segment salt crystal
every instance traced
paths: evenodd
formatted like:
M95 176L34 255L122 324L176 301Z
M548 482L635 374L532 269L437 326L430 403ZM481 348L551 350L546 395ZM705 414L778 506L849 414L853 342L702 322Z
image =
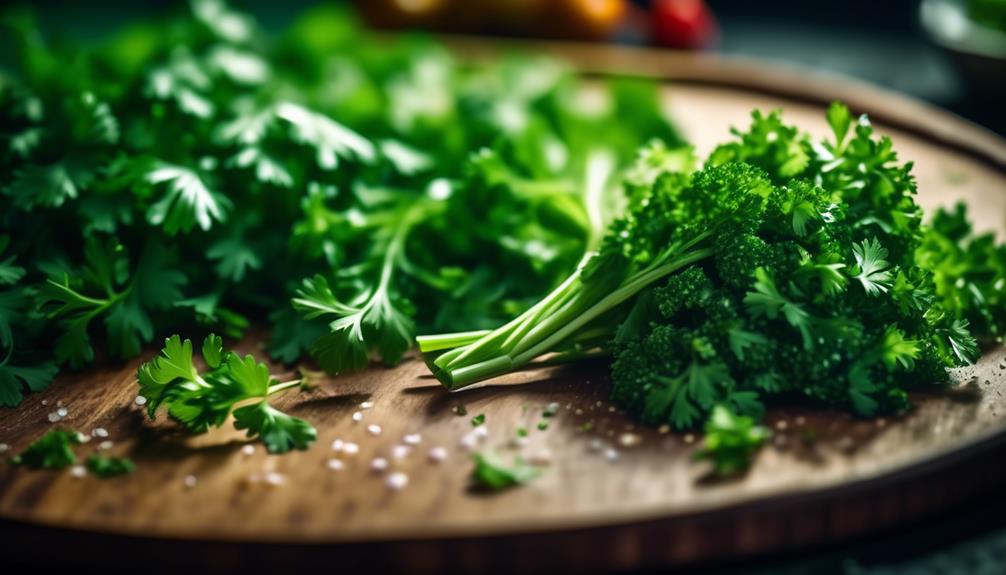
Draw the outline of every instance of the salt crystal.
M197 482L197 478L193 475L189 475L184 478L184 486L191 489L196 486Z
M242 447L242 453L247 456L253 455L255 452L255 448L253 445L249 444Z
M85 477L86 473L86 468L81 465L74 465L70 470L70 475L75 478L79 479Z
M394 472L387 476L385 483L388 489L395 490L395 491L400 490L406 486L409 480L406 474L399 472Z
M599 439L595 438L589 442L589 447L591 451L598 452L602 450L605 446L603 441Z
M670 426L666 424L664 424L658 427L658 433L663 434L668 434L670 430Z
M375 424L372 424L367 427L368 434L369 433L372 435L376 436L380 435L382 430L380 426Z
M446 459L447 455L447 450L443 447L438 446L432 448L429 452L428 457L430 461L435 462L440 462Z
M277 486L281 485L285 483L285 476L279 473L274 471L269 471L264 476L264 482L272 486Z
M9 449L9 445L5 443L0 443L0 453L3 453L8 451Z
M378 473L385 471L388 467L388 461L383 458L378 457L371 460L370 468L373 472Z
M61 418L65 418L68 414L68 410L63 407L61 407L56 410L57 415Z
M342 451L348 455L354 455L359 452L359 448L358 444L351 442L346 442L343 447Z
M343 450L345 445L344 441L340 439L334 439L331 445L332 450L337 452Z
M408 455L410 451L410 447L406 445L396 445L391 448L391 457L395 459L402 459Z
M478 438L474 434L468 433L462 437L459 443L461 447L467 450L472 450L477 446Z
M486 426L482 425L474 429L472 432L476 438L484 438L489 435L489 431Z
M785 420L781 420L776 423L776 429L780 431L785 431L788 427L788 422Z
M97 427L92 432L92 437L107 438L109 435L108 431L102 427Z
M363 415L361 412L357 411L352 414L352 420L355 422L359 422L363 420Z
M407 434L403 439L404 443L411 445L417 445L421 443L422 439L420 434Z
M144 396L139 395L135 398L134 403L138 406L142 406L146 405L147 401L148 401L146 397Z
M374 404L372 401L365 401L360 404L360 408L366 410L372 408Z
M575 414L577 415L581 415L583 414L583 410L579 408L575 410Z
M618 459L619 455L618 451L613 448L609 448L605 450L604 455L605 459L612 461Z
M608 410L610 413L614 413L616 410L617 409L613 406L609 406Z
M47 416L49 422L55 423L56 422L60 421L60 416L55 412L50 412Z
M47 399L43 399L41 402L41 405L46 406L50 403L49 402Z
M619 437L618 441L621 446L626 447L631 447L639 444L642 440L640 436L634 433L622 433Z
M114 442L107 440L101 442L98 446L99 451L100 450L107 450L111 449L114 445Z
M688 444L692 444L695 440L695 436L693 434L689 433L684 436L684 442Z
M344 462L338 459L333 458L327 460L326 465L328 469L335 471L339 471L344 469Z
M603 406L603 402L601 401L597 401L595 405L597 406L595 407L601 407Z

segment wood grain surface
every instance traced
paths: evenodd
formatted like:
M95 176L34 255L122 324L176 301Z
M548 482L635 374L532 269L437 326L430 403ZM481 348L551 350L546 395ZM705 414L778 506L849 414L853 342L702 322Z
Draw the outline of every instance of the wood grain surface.
M60 404L69 411L61 425L88 433L100 426L109 431L110 454L131 456L138 464L134 475L117 479L75 478L67 471L27 471L0 462L0 534L11 553L33 561L61 564L71 558L47 551L54 537L75 549L73 561L108 562L104 549L114 548L121 558L155 554L161 567L263 568L291 563L386 567L433 574L449 571L534 572L559 568L576 571L655 567L745 555L832 541L911 521L982 496L1006 480L1006 372L1006 348L989 348L977 366L954 373L960 385L946 393L914 394L915 411L894 419L858 420L844 414L801 406L776 406L766 418L775 436L746 476L732 481L714 481L705 465L691 461L698 437L639 428L607 403L607 367L603 364L532 370L513 375L491 387L449 395L417 360L323 381L314 391L281 398L281 406L318 427L319 441L310 451L272 457L232 429L190 439L164 420L149 422L136 404L135 362L66 375L45 392L29 397L20 409L0 411L0 440L17 452L52 426L46 416ZM1006 230L1006 160L1004 142L942 112L940 133L969 130L982 135L979 141L951 143L897 120L901 98L883 94L862 110L893 121L878 128L891 135L902 158L915 161L921 202L927 208L963 200L971 204L980 229ZM682 81L666 89L672 114L702 153L727 138L730 125L746 125L751 108L785 108L785 117L817 135L824 135L823 103L791 76L791 98L753 91L727 66L715 84L715 70L703 68L700 82ZM551 456L541 478L519 489L488 495L469 489L470 454L458 443L472 428L470 417L484 412L489 433L479 446L506 458ZM536 429L544 407L554 401L562 407L545 432ZM399 460L391 455L407 434L419 434L422 441ZM384 483L391 470L406 473L409 485L398 492ZM330 450L335 439L358 444L355 456ZM256 352L263 334L254 334L236 346L243 351ZM390 469L380 474L369 469L373 457L387 457ZM436 445L447 449L446 461L432 463L427 454ZM529 430L526 446L513 443L518 426ZM855 88L835 86L832 96L861 95ZM98 438L78 450L84 455L98 448ZM341 459L343 470L329 469L330 458ZM455 414L457 405L465 404L468 416ZM367 432L371 424L381 426L379 436Z

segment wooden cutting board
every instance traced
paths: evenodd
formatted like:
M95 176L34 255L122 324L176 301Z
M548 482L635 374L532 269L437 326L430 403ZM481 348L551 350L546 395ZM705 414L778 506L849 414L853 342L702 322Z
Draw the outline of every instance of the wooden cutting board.
M48 391L32 396L18 410L0 410L0 439L15 453L52 426L46 416L60 404L69 411L61 425L87 432L103 426L113 443L108 453L133 457L138 467L133 475L117 479L75 478L67 471L28 471L0 463L0 536L6 555L25 561L61 565L141 564L148 570L202 567L222 571L302 566L406 569L415 573L586 571L650 568L727 559L837 541L910 522L971 502L998 489L1006 477L1006 372L1006 348L988 349L978 366L955 373L961 385L945 394L916 394L914 411L897 419L857 420L840 413L798 406L773 407L766 420L776 435L745 477L719 482L691 458L700 437L639 428L609 405L605 364L523 371L493 387L452 394L445 392L417 359L323 382L314 392L282 398L281 406L317 425L320 440L310 451L270 457L257 444L250 455L239 432L224 431L193 439L179 435L168 422L148 422L136 404L135 362L62 376ZM671 112L701 153L727 138L730 125L746 126L751 108L785 108L785 118L823 137L826 102L838 98L871 115L881 131L892 136L902 158L915 161L921 202L926 208L967 200L981 229L1006 229L1006 143L983 130L929 106L843 80L781 70L748 62L646 51L551 46L591 74L622 70L674 80L666 89ZM489 435L480 446L504 456L552 456L541 478L524 487L489 496L468 489L469 454L458 442L472 429L470 417L485 413ZM384 457L410 480L404 489L393 492L369 466L374 457ZM407 434L419 434L422 441L400 460L391 455ZM554 401L561 407L545 432L537 429L544 407ZM329 447L336 438L359 445L356 455L336 454ZM433 464L427 452L438 445L447 449L447 460ZM262 333L238 344L241 351L257 352ZM530 430L526 446L513 445L517 427ZM337 456L345 468L333 471L326 463ZM98 448L98 438L81 448L82 455ZM476 46L459 41L462 50L477 55ZM371 424L381 426L379 436L366 431ZM454 413L462 403L469 415Z

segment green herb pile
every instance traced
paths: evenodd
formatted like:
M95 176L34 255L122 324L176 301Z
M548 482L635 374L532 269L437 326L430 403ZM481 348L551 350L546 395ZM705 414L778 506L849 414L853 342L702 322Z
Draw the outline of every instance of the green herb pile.
M487 328L513 316L556 285L601 238L606 225L620 208L622 175L640 145L655 138L674 148L683 143L663 112L655 86L639 81L583 82L552 60L516 58L489 65L462 65L443 47L422 38L371 39L346 10L329 6L312 9L280 35L264 34L253 19L215 0L197 0L187 9L153 22L130 25L103 42L85 44L43 34L31 12L6 10L0 14L0 399L0 406L18 406L26 393L45 388L61 368L81 368L103 358L126 359L171 333L210 332L239 339L253 322L271 321L271 356L292 363L308 352L331 374L361 368L374 356L392 365L411 347L415 333ZM198 415L199 427L216 423L215 415ZM183 408L164 400L173 415Z
M776 114L755 113L749 130L717 148L698 171L683 170L677 161L663 168L658 148L643 149L638 162L652 173L652 185L628 185L628 212L613 222L600 247L557 288L518 317L491 331L419 338L432 371L449 389L459 389L509 372L551 353L560 360L595 354L612 355L613 401L649 422L689 429L705 421L714 407L757 419L771 397L794 396L868 415L905 410L910 388L949 383L948 368L966 365L978 357L978 344L971 330L981 337L1001 337L1006 311L1006 249L990 235L973 236L963 207L937 213L928 226L914 199L916 188L909 164L900 164L888 138L876 136L866 116L854 120L846 107L834 103L826 114L833 136L816 143ZM763 435L738 432L734 438L706 446L732 467L737 444L760 444ZM709 424L716 430L730 419L721 412ZM737 419L732 426L750 429L752 420Z

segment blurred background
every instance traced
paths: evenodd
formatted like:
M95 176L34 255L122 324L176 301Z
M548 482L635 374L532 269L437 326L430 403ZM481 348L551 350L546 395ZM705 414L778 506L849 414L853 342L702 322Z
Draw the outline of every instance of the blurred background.
M701 50L759 58L768 61L846 75L944 107L1001 134L1006 133L1006 21L1006 0L846 0L841 2L708 0L358 0L354 2L371 26L390 29L415 28L450 33L603 42L686 50ZM94 3L65 0L46 1L66 33L95 37L127 21L173 7L178 3L166 0L146 2L112 1L100 3L110 9L94 10ZM265 27L280 30L314 1L308 0L262 1L248 0L234 4L254 12Z

